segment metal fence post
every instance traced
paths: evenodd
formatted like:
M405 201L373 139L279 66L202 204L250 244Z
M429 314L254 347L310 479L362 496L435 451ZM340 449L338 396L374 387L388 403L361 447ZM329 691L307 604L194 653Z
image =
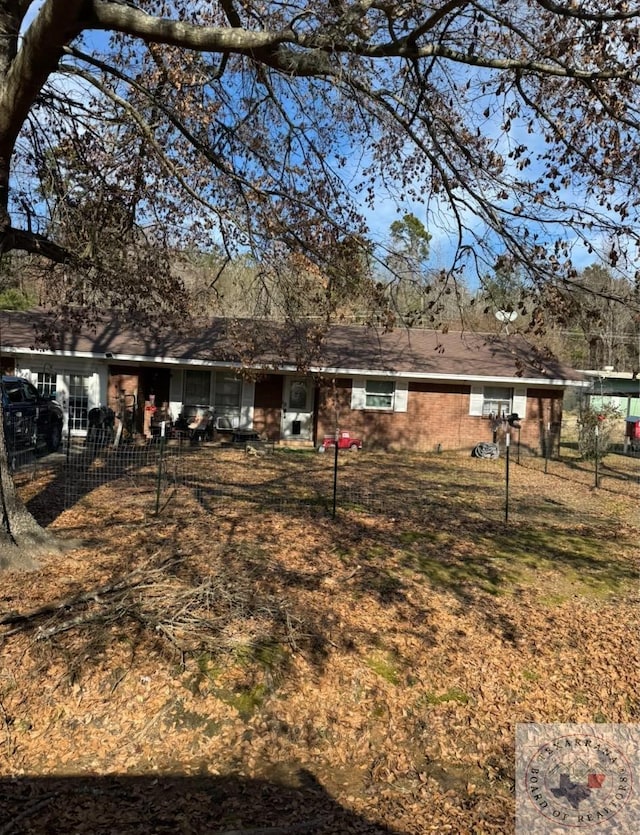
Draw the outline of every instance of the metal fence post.
M160 501L162 481L165 438L165 430L166 422L162 421L160 425L160 443L158 467L156 497L155 516L159 516Z

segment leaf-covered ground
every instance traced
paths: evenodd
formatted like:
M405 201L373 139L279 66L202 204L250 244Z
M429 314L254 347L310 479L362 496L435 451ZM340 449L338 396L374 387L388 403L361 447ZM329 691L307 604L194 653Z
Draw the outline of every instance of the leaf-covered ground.
M44 562L36 573L3 575L0 596L0 834L54 832L145 832L508 833L514 832L514 735L516 722L636 723L640 720L638 604L638 462L609 455L596 491L591 467L574 460L511 466L508 524L505 520L504 462L453 456L344 455L340 458L338 511L334 520L331 511L332 456L282 452L256 456L208 447L192 455L190 484L164 495L161 514L154 516L154 496L123 480L104 485L62 512L60 480L44 469L20 488L30 507L64 538L81 538L84 547Z

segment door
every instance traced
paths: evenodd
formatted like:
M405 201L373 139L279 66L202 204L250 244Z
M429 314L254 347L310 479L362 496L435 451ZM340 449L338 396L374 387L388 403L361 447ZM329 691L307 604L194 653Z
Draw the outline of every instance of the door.
M55 395L56 400L63 410L65 420L64 432L76 435L86 435L88 428L88 413L91 408L99 405L98 384L98 375L69 372L61 372L56 375Z
M283 394L283 403L281 423L281 432L283 440L312 440L313 420L313 401L314 389L311 379L306 377L288 377L284 379Z

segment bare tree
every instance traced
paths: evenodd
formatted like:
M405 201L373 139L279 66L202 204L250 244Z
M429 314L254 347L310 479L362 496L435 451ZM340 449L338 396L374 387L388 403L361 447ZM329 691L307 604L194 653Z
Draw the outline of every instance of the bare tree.
M572 282L571 246L609 240L610 261L637 257L638 56L639 4L597 0L570 5L549 0L401 0L333 0L327 3L233 0L193 4L180 0L45 0L29 21L30 0L0 0L0 254L22 249L56 266L50 273L58 299L77 307L112 302L135 310L140 293L162 308L176 279L171 273L171 251L215 246L227 256L251 252L262 270L282 262L283 251L300 254L323 269L340 242L368 237L366 218L382 188L402 202L424 202L424 224L434 238L451 238L450 274L472 269L482 276L503 252L530 271L533 288L549 280Z
M577 276L570 289L548 286L546 294L548 298L548 320L556 323L571 335L574 353L581 349L581 355L575 358L583 368L601 369L609 366L619 371L633 371L637 373L639 336L638 315L634 310L635 290L633 281L622 273L594 264L581 271ZM629 302L628 306L623 303L626 298Z

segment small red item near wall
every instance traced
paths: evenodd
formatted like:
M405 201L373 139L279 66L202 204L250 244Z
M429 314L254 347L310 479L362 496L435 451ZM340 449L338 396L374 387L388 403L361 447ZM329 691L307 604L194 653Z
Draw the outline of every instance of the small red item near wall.
M630 438L630 439L635 441L640 440L640 417L631 416L626 419L626 437Z
M361 450L363 446L363 443L361 439L351 435L350 432L345 431L339 433L337 443L338 449L347 449L353 451ZM327 435L318 447L318 452L324 452L328 449L336 447L336 441L335 436L331 436Z
M151 401L146 401L144 406L143 425L143 435L148 438L152 437L152 433L151 426L152 418L157 409L156 405Z

